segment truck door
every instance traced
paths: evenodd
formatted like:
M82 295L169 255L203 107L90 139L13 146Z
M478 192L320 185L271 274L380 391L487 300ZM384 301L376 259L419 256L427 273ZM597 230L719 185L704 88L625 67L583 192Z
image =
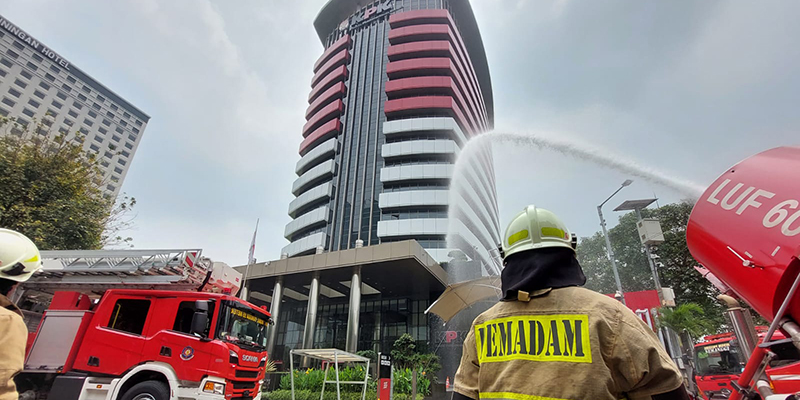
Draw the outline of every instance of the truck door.
M156 333L155 325L150 327L153 336L145 347L145 353L151 355L151 359L171 364L178 378L186 381L199 382L208 371L212 356L212 350L216 348L215 343L207 341L191 333L191 323L196 309L194 300L173 299L163 299L163 306L159 304L157 317L161 325ZM209 302L209 322L204 336L208 337L214 309L214 303ZM213 359L221 359L221 362L227 362L227 354L218 354ZM224 349L217 349L217 353L223 353Z
M92 323L92 328L87 331L75 362L75 368L87 371L113 375L120 375L132 366L138 364L141 359L145 339L142 335L151 319L152 309L152 299L147 297L123 296L113 296L98 311Z

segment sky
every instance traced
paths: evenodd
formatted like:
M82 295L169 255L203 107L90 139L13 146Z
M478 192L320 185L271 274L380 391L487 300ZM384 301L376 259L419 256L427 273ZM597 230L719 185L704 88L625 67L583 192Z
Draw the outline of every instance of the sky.
M185 0L5 0L0 5L1 14L151 116L122 189L137 200L133 230L128 231L136 248L202 248L205 256L237 266L245 263L256 220L260 219L255 255L261 261L277 259L288 240L283 238L301 135L313 64L323 50L312 23L325 0L245 0L233 1ZM493 85L496 131L527 132L576 143L619 160L626 160L705 187L730 166L751 155L776 146L800 144L800 74L799 24L800 2L669 1L475 0L471 1L483 37ZM577 158L541 149L499 144L493 146L501 226L529 203L557 212L579 236L588 236L600 229L596 207L630 175ZM637 177L603 208L611 227L620 215L611 210L624 200L658 196L660 205L678 201L686 196Z

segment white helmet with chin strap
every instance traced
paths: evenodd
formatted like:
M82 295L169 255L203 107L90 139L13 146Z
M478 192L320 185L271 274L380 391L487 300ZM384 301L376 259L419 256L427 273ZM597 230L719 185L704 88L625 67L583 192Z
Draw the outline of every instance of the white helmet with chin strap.
M27 281L34 272L42 268L41 256L37 247L28 237L16 231L0 228L0 278L21 282Z
M575 235L571 233L563 222L555 214L548 210L529 205L512 219L506 230L501 247L501 253L504 258L520 252L545 248L562 247L575 251L577 243Z

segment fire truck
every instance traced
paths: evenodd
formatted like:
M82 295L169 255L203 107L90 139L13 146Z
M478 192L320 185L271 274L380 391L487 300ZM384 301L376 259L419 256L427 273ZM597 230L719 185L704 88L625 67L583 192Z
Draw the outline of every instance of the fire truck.
M44 268L16 290L15 299L24 309L25 319L30 331L24 369L15 379L21 399L175 400L183 399L230 400L259 400L267 359L266 330L272 319L267 311L234 296L241 284L241 275L226 264L201 257L201 250L41 251Z
M719 298L729 305L727 312L733 331L731 338L720 337L701 346L697 358L699 369L706 368L708 380L714 381L718 391L729 390L729 398L797 399L800 391L800 295L796 292L800 284L800 147L778 147L753 156L726 170L698 199L690 216L686 232L688 248L707 271L703 274L724 293ZM740 299L771 323L761 334L756 330L749 312L739 305ZM712 367L720 378L711 378ZM709 389L706 397L719 395ZM734 346L733 336L739 346Z

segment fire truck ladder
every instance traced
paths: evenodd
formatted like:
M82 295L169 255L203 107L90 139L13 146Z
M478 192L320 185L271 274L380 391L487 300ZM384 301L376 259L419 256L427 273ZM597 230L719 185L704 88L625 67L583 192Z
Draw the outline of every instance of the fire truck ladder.
M213 266L210 260L200 257L202 249L179 249L177 250L93 250L41 251L43 269L32 276L22 287L26 290L34 290L44 292L52 292L56 290L68 290L98 292L113 288L157 289L178 290L195 290L201 287L206 281Z

